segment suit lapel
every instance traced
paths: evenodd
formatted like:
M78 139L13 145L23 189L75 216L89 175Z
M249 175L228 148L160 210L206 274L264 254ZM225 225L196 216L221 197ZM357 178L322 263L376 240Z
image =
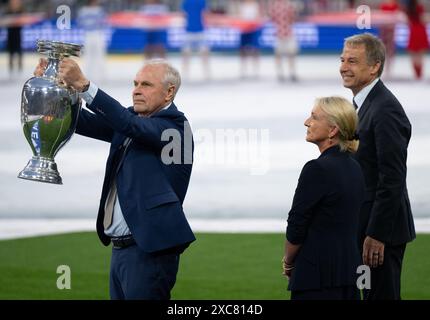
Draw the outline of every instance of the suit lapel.
M152 117L156 117L160 116L165 117L175 117L179 115L183 115L183 113L179 111L174 103L172 102L171 106L169 108L162 110L159 111L151 116Z
M114 152L112 159L111 166L111 170L113 170L115 175L118 172L122 165L127 152L130 148L130 146L133 142L133 140L129 141L129 137L123 136L121 140L121 144L119 146ZM160 111L152 115L151 117L168 116L176 116L184 114L179 111L172 101L172 105L168 108ZM129 107L128 109L131 113L136 114L133 109L133 107Z
M165 117L172 117L183 116L183 113L177 109L176 105L172 102L172 105L168 108L157 112L150 116L152 117L156 117L160 116ZM130 112L135 115L137 115L132 106L130 107L128 107L129 113Z
M379 80L372 89L369 93L359 110L358 115L360 120L363 119L364 116L370 108L371 105L374 98L375 97L376 97L384 86L381 80Z
M118 160L119 162L116 167L116 170L115 175L119 171L123 163L127 153L133 140L130 138L126 137L122 143L121 146L121 148L119 156L120 157Z
M125 136L121 136L121 141L115 149L111 153L107 163L108 181L110 181L111 180L113 176L115 176L123 162L124 156L125 158L124 149L126 147L127 139L130 139Z
M359 119L363 119L364 115L368 110L371 104L371 101L368 96L363 103L363 104L360 108L358 114Z

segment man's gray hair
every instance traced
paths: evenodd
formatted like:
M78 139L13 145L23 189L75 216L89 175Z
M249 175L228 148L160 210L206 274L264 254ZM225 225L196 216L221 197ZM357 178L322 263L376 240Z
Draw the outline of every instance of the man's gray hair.
M162 65L165 67L164 79L162 81L166 88L170 85L174 85L175 89L173 97L174 98L180 87L181 83L181 78L180 74L177 69L172 66L167 60L158 58L157 59L153 59L149 60L145 63L145 66Z
M344 40L344 46L348 45L355 46L360 45L364 45L366 53L367 61L368 65L372 66L379 62L381 63L380 67L378 71L378 76L379 78L382 74L384 67L386 51L385 47L382 41L377 37L372 34L368 33L364 33L362 34L354 35L349 37Z

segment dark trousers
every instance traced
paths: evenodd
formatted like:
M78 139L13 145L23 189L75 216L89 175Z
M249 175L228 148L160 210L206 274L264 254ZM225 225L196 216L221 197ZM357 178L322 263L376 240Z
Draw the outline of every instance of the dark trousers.
M294 291L291 292L291 300L360 300L360 292L356 286L341 286L343 287L329 288L325 288L318 290Z
M169 300L171 291L176 281L179 263L179 253L149 253L143 252L136 244L128 247L120 249L113 248L112 252L110 272L110 297L114 300L132 299L149 300Z
M384 253L384 263L379 267L371 269L371 290L363 289L363 300L400 300L401 298L400 292L401 286L401 277L402 263L406 246L406 243L398 246L385 246Z

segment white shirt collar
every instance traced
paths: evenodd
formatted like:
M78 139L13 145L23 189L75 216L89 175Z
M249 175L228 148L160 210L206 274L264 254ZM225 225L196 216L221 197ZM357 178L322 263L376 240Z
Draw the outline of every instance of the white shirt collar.
M161 109L160 111L165 110L171 106L172 104L172 102L170 102L170 103Z
M165 106L161 109L156 112L157 113L164 110L168 109L172 104L174 102L170 102L169 104ZM152 114L148 116L149 117L153 116L152 115Z
M357 105L357 112L361 107L368 95L373 88L379 80L381 78L377 78L374 80L368 85L361 90L355 95L353 99Z

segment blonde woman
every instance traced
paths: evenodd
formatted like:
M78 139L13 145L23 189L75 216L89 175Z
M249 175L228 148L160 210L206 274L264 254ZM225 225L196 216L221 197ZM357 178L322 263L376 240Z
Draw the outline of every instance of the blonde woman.
M339 97L324 97L316 100L310 116L304 124L307 128L306 141L316 144L321 154L317 159L309 161L302 169L289 215L283 263L284 275L289 278L289 288L292 300L322 299L339 300L360 298L359 291L356 285L357 275L357 268L361 263L357 239L359 213L364 197L364 179L359 165L352 157L358 146L356 132L358 120L354 107L346 99Z

